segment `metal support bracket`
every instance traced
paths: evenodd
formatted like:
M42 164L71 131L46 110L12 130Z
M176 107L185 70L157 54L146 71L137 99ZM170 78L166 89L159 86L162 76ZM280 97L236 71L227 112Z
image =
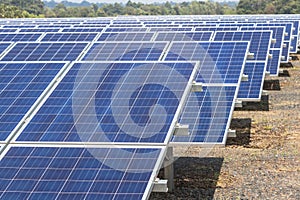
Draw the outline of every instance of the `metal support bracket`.
M268 71L265 72L265 77L266 77L270 76L270 72Z
M173 163L174 165L173 147L168 147L164 163L163 162L164 172L164 178L168 180L167 183L167 187L169 192L171 192L173 191L175 186L174 183L174 168Z
M196 81L193 81L192 86L192 91L195 92L202 92L203 90L203 84L201 82L197 83Z
M248 75L244 74L242 76L242 80L240 81L247 82L249 80L248 77Z
M168 188L167 183L169 181L165 180L162 180L158 178L156 178L155 182L154 180L154 185L152 191L155 192L168 192Z
M276 39L274 37L272 40L271 38L271 43L274 44L276 43Z
M281 46L284 48L288 47L287 46L287 44L285 43Z
M247 59L254 59L254 53L248 52L247 57Z
M189 134L189 125L185 124L183 124L177 123L175 127L174 135L177 136L188 136Z
M264 90L263 89L261 94L264 96L268 95L268 91Z
M273 54L268 54L268 58L271 59L273 58Z
M288 33L286 32L285 31L284 36L288 36Z
M236 130L228 129L228 136L226 137L231 138L236 138Z
M286 60L285 57L286 56L281 56L281 60Z
M240 100L236 99L235 104L235 108L242 108L243 106L243 102Z

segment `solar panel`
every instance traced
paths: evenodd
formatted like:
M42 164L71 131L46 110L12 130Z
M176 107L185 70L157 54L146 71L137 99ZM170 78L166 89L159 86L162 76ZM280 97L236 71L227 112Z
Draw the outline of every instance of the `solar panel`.
M154 41L208 41L211 39L213 32L180 32L176 31L178 32L158 32Z
M42 39L41 41L76 41L93 41L94 39L97 35L97 33L47 33Z
M57 32L61 29L57 28L23 28L18 31L20 32L24 33L23 32L27 33L32 32Z
M110 24L109 27L112 28L124 28L127 27L125 28L134 27L145 27L141 24Z
M7 43L1 42L0 45L0 57L4 51L11 45L11 43Z
M19 29L14 29L4 28L0 28L0 32L15 32Z
M271 48L282 48L282 45L284 37L285 28L284 26L274 27L270 26L272 27L265 26L267 27L241 27L241 31L246 30L250 31L250 30L254 31L263 30L272 30L272 38L275 39L276 39L276 41L275 43L271 43Z
M142 148L126 147L122 148L114 147L52 147L26 147L12 146L0 162L0 198L3 199L101 199L146 199L149 195L153 182L158 170L157 167L163 156L164 149L157 147Z
M64 65L64 63L0 63L0 131L0 140L4 142L9 135L25 115L27 112L46 88L54 78L59 71Z
M11 42L26 41L24 42L29 41L35 41L43 34L36 34L38 33L32 34L28 34L12 33L0 33L0 41L3 42Z
M17 139L17 141L57 141L74 142L137 143L163 143L169 141L170 128L174 126L175 121L181 100L196 72L197 63L181 62L140 62L136 63L128 62L111 62L107 63L101 62L99 63L79 63L75 64L63 79Z
M239 28L235 26L229 27L223 26L225 27L197 27L196 26L195 31L237 31L238 29Z
M240 31L236 32L230 31L226 31L222 32L216 32L215 34L214 41L250 41L250 47L249 51L254 54L254 59L252 60L262 61L266 61L268 57L269 50L272 31Z
M173 42L171 45L169 50L166 55L164 60L169 61L183 61L185 60L200 61L200 68L196 80L203 83L218 83L222 84L227 83L239 83L245 60L245 56L248 51L248 42Z
M137 28L135 27L131 28L127 28L123 27L125 28L107 28L106 27L105 32L146 32L147 30L147 28Z
M259 101L261 97L261 94L264 80L265 72L265 68L266 64L263 62L246 62L244 70L244 74L248 75L248 81L242 82L241 82L238 94L238 98L244 101Z
M80 42L72 43L64 43L60 42L54 43L45 42L41 43L37 42L26 43L22 42L18 42L9 52L7 52L1 60L4 61L75 61L78 57L83 51L87 45L87 43L78 43Z
M150 31L154 32L153 31L157 32L166 31L192 31L192 28L190 27L181 27L177 28L173 27L174 28L170 27L154 27L150 28Z
M83 60L92 61L115 61L119 60L126 61L156 61L160 60L163 52L164 52L168 42L100 42L96 43L93 43L92 47L88 50L86 54L83 58Z
M290 46L290 42L288 42L284 41L283 43L284 47L282 49L282 55L281 53L282 57L281 62L283 63L287 63L289 62L289 58L290 48L289 48Z
M102 32L103 28L89 28L85 27L83 28L64 28L63 27L62 32L100 32L98 33Z
M99 41L151 41L154 35L154 32L121 32L117 33L115 32L112 32L108 33L102 33L98 40Z
M210 144L214 143L225 144L233 110L234 108L234 101L236 96L237 90L237 85L225 86L227 85L212 86L214 85L203 86L203 92L194 92L190 94L179 121L180 124L189 124L189 136L173 136L172 142L177 144L180 143L187 143L191 144L195 143L204 144L202 143Z
M281 51L283 50L279 49L270 49L270 54L272 55L272 59L268 59L268 61L266 71L270 73L271 76L276 76L280 73L279 72L281 57Z
M33 28L36 26L34 25L4 25L3 28L7 28L11 29L18 28Z

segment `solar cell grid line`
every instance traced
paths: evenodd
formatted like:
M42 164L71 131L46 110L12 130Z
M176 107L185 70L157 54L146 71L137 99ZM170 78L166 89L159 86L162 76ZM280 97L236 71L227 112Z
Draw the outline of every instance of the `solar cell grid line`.
M0 84L0 99L1 97L0 106L0 140L5 141L13 130L16 128L19 123L23 123L21 121L25 115L31 108L50 83L58 73L65 65L65 63L14 63L0 62L0 75L1 79Z
M105 41L107 42L97 42L93 43L89 50L84 54L82 60L89 61L147 61L159 61L166 50L168 42L142 42L144 41L137 42L133 41L129 42L121 42L123 41L115 42L111 42Z
M155 32L168 31L192 31L193 28L191 27L178 27L180 28L172 27L151 27L153 28L149 28L150 33L151 32Z
M67 74L58 85L26 126L23 131L17 134L13 140L20 142L32 141L47 142L76 142L88 144L98 142L102 144L106 143L139 144L167 144L169 141L180 113L181 107L186 99L197 71L198 63L194 62L122 62L117 62L79 62L75 63Z
M246 102L247 101L260 101L262 92L264 79L266 70L265 71L265 66L266 66L265 62L259 62L255 61L257 62L246 62L244 70L244 74L248 75L248 81L242 82L241 82L238 94L238 99L239 99Z
M215 32L214 39L212 40L217 41L241 41L245 40L246 41L250 41L250 47L249 51L254 54L254 59L252 60L263 61L267 61L271 42L272 31L266 30L264 31L224 31L220 32L220 31Z
M78 58L86 47L88 43L82 42L75 42L77 43L68 42L17 42L13 48L9 51L2 57L1 61L74 61L78 59Z
M85 41L92 42L95 38L97 35L97 33L86 33L88 32L82 33L69 33L66 32L62 33L48 33L43 37L41 41L43 42L44 41L50 42L53 41L61 41L59 42L66 41Z
M240 30L242 31L246 30L250 31L261 30L272 30L272 39L276 39L276 42L271 44L270 48L282 48L283 41L284 37L285 27L283 26L275 27L271 26L271 27L266 26L264 27L241 27Z
M43 34L37 33L31 33L33 34L29 33L30 34L26 33L22 33L24 34L18 33L0 33L0 42L10 42L27 41L35 41Z
M145 32L149 29L142 27L144 28L137 27L139 28L135 27L131 27L127 28L125 27L123 28L107 28L106 27L105 32Z
M98 39L97 41L152 41L152 39L155 33L153 32L111 32L107 33L102 33Z
M147 199L150 195L157 174L165 153L165 147L160 147L106 146L102 147L96 146L68 146L48 145L26 146L10 145L6 153L0 161L0 198L3 199L138 199Z
M99 33L103 31L103 28L92 28L84 27L82 28L64 28L63 27L62 32L76 32L74 33L81 32L88 32L92 33L90 32L95 32Z
M170 32L158 32L154 40L155 41L207 41L211 40L213 33L212 31L203 32L183 32L175 31L177 32L172 32L168 31Z
M40 33L45 32L59 32L60 30L60 28L22 28L18 30L20 31L18 32L23 33L28 33L33 32L38 33L42 32Z
M239 83L241 79L242 74L246 59L246 55L249 49L249 42L227 42L229 41L222 42L218 42L213 41L209 42L172 42L168 51L165 56L163 60L168 61L182 61L187 60L196 61L200 61L200 65L198 73L195 80L199 82L207 84L210 83L217 83L221 84L230 83Z
M200 144L208 146L211 145L225 145L227 137L227 133L229 128L235 104L235 100L237 96L238 86L237 84L229 85L231 84L224 84L214 85L212 84L203 86L203 92L194 92L190 93L189 97L185 106L184 107L181 117L179 121L180 124L189 124L189 136L172 136L171 144L175 145L182 144Z

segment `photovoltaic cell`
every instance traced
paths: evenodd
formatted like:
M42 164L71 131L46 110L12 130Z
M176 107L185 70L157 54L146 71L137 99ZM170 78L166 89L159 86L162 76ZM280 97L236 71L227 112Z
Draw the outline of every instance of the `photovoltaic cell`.
M279 72L281 56L281 49L270 49L270 54L272 54L272 59L268 59L267 70L266 68L267 72L270 72L270 75L273 76L277 76Z
M146 32L147 30L147 28L141 28L133 27L129 28L131 27L127 28L126 27L122 28L107 28L106 27L105 32Z
M0 41L3 42L11 42L26 41L24 42L29 41L35 41L42 35L40 34L24 34L20 33L12 34L7 33L3 33L1 34L0 35Z
M78 63L74 65L20 135L17 140L20 141L50 141L81 142L130 143L164 143L168 132L184 92L196 63L176 62L177 63L169 62L126 63L122 62L104 63Z
M194 61L200 61L200 68L196 80L203 83L239 83L245 60L245 56L248 50L248 42L174 42L167 53L165 59L167 61L189 60Z
M158 61L163 53L165 48L166 48L167 42L104 42L100 43L94 43L82 60L91 61L119 61L117 60L124 61Z
M11 132L21 120L27 112L46 88L55 76L64 65L63 63L47 63L1 63L0 66L0 131L0 140L3 141L8 137Z
M0 55L12 44L10 43L2 43L4 42L0 43Z
M259 62L246 62L246 64L244 70L244 74L248 75L248 81L242 82L241 82L238 94L238 98L244 100L260 100L262 89L264 79L265 63Z
M163 150L159 148L116 148L112 147L108 148L58 147L19 147L15 146L10 148L4 157L0 160L0 199L61 199L65 200L72 199L140 199L147 197L151 191L147 191L147 187L153 184L152 176L155 174L154 170Z
M181 116L179 123L184 124L189 124L189 136L173 136L172 142L177 143L225 143L227 130L229 126L231 119L231 114L233 110L234 106L234 101L236 94L237 89L237 85L228 86L224 85L222 86L204 86L202 92L193 92L190 94Z
M1 29L0 27L0 32L15 32L18 30L16 29L2 28Z
M75 61L79 55L83 52L87 44L88 43L49 43L43 42L45 43L23 43L19 42L2 58L2 61Z
M154 33L155 32L120 32L118 33L112 32L108 33L102 33L98 40L99 41L151 41L153 37Z
M98 33L47 33L42 39L41 41L61 41L93 41L97 34Z
M154 27L150 28L150 30L151 32L155 31L156 32L161 31L159 32L164 31L191 31L192 29L192 27Z
M213 33L214 32L158 32L157 37L156 35L155 41L208 41L210 40Z

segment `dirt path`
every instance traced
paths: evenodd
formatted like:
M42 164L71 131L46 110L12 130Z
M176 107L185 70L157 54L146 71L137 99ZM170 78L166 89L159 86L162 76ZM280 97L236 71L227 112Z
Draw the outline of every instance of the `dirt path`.
M300 199L300 60L293 61L294 68L284 68L284 73L279 77L269 77L265 83L265 88L270 89L268 98L264 97L262 103L247 104L246 110L234 111L232 128L237 130L238 137L234 139L228 140L228 145L224 148L213 149L206 158L199 158L199 148L193 147L174 163L175 171L175 182L176 190L172 193L153 193L149 199L281 199L285 200L290 199Z

